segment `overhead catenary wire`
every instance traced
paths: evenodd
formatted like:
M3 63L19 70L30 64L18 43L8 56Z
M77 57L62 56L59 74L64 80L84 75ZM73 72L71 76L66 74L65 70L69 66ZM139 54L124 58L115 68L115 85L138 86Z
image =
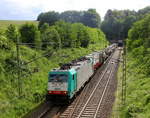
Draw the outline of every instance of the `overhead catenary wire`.
M29 61L25 63L21 64L21 55L20 57L21 53L20 46L23 45L35 48L38 49L36 48L40 49L44 49L43 48L39 46L35 46L34 47L35 43L20 43L19 41L19 37L17 37L16 50L17 55L16 53L17 63L17 72L18 86L18 95L19 97L17 98L21 98L22 94L22 86L23 82L22 84L22 78L24 75L22 77L22 71L21 67L25 65L29 64L38 60L39 59L50 55L52 52L46 52L41 55L41 56L33 58ZM51 45L54 43L50 42L44 42L46 43L41 43L44 44Z
M18 43L18 45L35 45L35 43ZM45 42L41 44L47 44L51 45L55 43L52 42Z
M16 49L17 53L17 72L18 86L18 95L21 96L22 91L22 87L21 76L20 78L21 74L20 63L20 49L18 43L19 45L19 38L17 37Z
M23 64L25 65L29 64L37 60L38 59L45 57L49 55L47 52L46 54L44 54L41 56L34 58L28 62L27 62Z

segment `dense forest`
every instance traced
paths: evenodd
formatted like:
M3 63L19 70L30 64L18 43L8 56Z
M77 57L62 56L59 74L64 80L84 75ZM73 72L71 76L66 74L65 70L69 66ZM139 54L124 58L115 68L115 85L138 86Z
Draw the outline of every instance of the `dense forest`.
M56 21L62 20L66 22L75 23L81 23L85 25L86 26L92 27L95 28L100 28L101 20L100 16L96 11L95 9L90 9L86 11L67 11L60 13L53 11L51 11L39 14L38 19L37 17L37 21L41 22L39 24L40 27L43 23L47 22L45 23L48 23L49 25L53 25Z
M101 25L101 28L104 33L105 33L108 40L122 40L127 38L128 36L128 31L132 26L134 23L135 22L145 17L145 15L149 14L150 12L150 8L149 6L144 8L136 12L137 11L125 10L108 10L106 14L105 15L104 20Z
M37 19L40 23L40 25L39 26L46 22L47 23L50 25L52 25L56 22L60 20L61 20L72 23L81 23L87 26L95 28L99 28L105 33L108 40L122 40L127 38L128 36L128 30L130 29L134 22L135 22L143 18L144 18L145 15L150 13L150 6L146 7L137 11L131 10L113 10L109 9L105 15L104 19L102 22L100 16L96 11L95 9L90 9L86 11L67 11L60 13L53 11L51 11L39 14L38 18Z

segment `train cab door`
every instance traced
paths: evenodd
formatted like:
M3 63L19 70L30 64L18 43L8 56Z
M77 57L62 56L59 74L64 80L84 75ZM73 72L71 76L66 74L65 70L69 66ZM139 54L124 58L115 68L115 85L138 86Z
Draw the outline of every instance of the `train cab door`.
M77 78L76 80L77 74L76 73L72 75L72 79L73 83L72 81L73 85L72 83L73 87L75 93L76 92L77 86Z

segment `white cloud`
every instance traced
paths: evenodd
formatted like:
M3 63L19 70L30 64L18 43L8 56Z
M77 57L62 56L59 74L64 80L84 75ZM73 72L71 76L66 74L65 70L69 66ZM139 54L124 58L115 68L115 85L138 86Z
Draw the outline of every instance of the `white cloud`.
M36 20L36 16L40 13L38 12L43 12L53 10L60 12L67 10L86 10L89 8L96 8L100 15L103 17L105 13L108 9L126 9L137 10L145 7L149 5L150 5L150 0L0 0L8 3L11 9L10 11L12 15L15 14L19 14L19 12L22 16L23 14L26 15L33 16L31 19L35 18ZM4 7L3 9L5 9ZM5 8L5 5L4 6Z

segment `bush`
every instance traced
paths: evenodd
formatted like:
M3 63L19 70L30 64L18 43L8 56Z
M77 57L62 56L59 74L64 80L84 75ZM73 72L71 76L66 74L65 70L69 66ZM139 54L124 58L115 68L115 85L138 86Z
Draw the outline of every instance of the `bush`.
M5 36L0 35L0 49L9 50L11 49L11 45L12 45L7 39Z

